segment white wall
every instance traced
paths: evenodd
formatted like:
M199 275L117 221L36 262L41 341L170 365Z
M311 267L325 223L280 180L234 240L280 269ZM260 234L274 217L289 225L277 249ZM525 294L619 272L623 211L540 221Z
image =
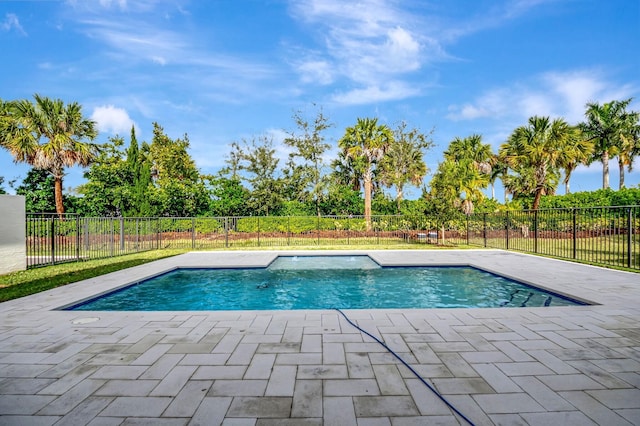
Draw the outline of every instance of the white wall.
M5 274L7 273L26 269L26 247L25 222L26 218L25 213L25 200L24 196L12 195L0 195L0 274Z

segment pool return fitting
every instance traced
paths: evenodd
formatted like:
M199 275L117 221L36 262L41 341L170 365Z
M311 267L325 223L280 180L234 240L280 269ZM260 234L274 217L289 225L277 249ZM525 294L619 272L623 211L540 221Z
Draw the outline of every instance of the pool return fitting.
M375 336L360 327L356 324L339 308L333 308L343 316L348 323L377 342L382 346L405 366L430 390L442 401L456 414L466 421L470 426L475 426L475 424L455 407L430 384L412 367L386 344Z

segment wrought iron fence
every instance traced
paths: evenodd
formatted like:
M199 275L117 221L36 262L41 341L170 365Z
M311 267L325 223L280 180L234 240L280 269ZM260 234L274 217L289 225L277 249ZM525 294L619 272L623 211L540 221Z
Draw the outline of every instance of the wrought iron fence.
M79 260L103 258L147 250L170 248L198 250L207 249L230 248L326 246L435 244L452 246L471 245L535 253L603 265L640 270L640 206L511 211L453 217L444 224L437 217L421 216L373 216L368 223L363 216L279 217L116 218L87 218L72 214L27 214L27 266L32 267Z
M620 207L603 207L510 211L471 216L469 226L469 243L474 245L533 253L595 264L640 270L640 206L622 206Z
M32 267L88 259L96 259L154 249L172 248L197 250L223 248L290 247L340 245L376 245L437 244L454 246L466 243L465 220L454 221L444 229L438 226L435 218L398 216L373 216L368 224L363 216L264 217L130 218L109 217L105 218L87 218L72 214L60 216L56 214L27 214L27 266Z

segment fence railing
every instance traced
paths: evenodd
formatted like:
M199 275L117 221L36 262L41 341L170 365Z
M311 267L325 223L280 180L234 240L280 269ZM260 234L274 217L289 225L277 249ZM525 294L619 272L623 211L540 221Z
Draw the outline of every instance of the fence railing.
M640 206L623 206L619 207L600 207L561 209L509 211L471 216L469 224L469 243L474 245L533 253L596 264L640 270Z
M369 228L363 216L259 217L135 218L88 218L68 213L61 217L55 214L27 214L27 266L32 267L86 259L96 259L154 249L170 248L199 250L206 249L229 248L326 246L331 245L378 245L437 244L454 246L466 243L466 221L463 216L446 227L444 234L434 218L398 216L373 216Z
M521 251L598 264L640 270L640 206L510 211L453 217L444 224L435 216L373 216L368 227L363 216L259 217L137 218L87 218L72 214L28 214L26 226L27 242L27 266L32 267L71 261L102 258L155 249L173 248L199 250L206 249L229 248L326 246L435 244L452 246L471 245Z

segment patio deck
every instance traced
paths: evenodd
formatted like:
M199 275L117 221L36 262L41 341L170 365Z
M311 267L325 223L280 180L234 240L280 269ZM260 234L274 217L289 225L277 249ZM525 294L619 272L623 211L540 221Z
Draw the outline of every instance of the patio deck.
M195 252L159 261L0 304L0 424L7 425L118 425L122 424L177 425L387 425L466 424L381 346L347 323L337 311L111 312L62 311L54 309L178 266L266 266L278 254L309 254L322 252ZM476 425L506 424L619 425L640 424L640 275L497 250L469 250L363 251L383 265L471 265L598 304L578 307L378 310L349 310L344 312L365 329L383 340Z

